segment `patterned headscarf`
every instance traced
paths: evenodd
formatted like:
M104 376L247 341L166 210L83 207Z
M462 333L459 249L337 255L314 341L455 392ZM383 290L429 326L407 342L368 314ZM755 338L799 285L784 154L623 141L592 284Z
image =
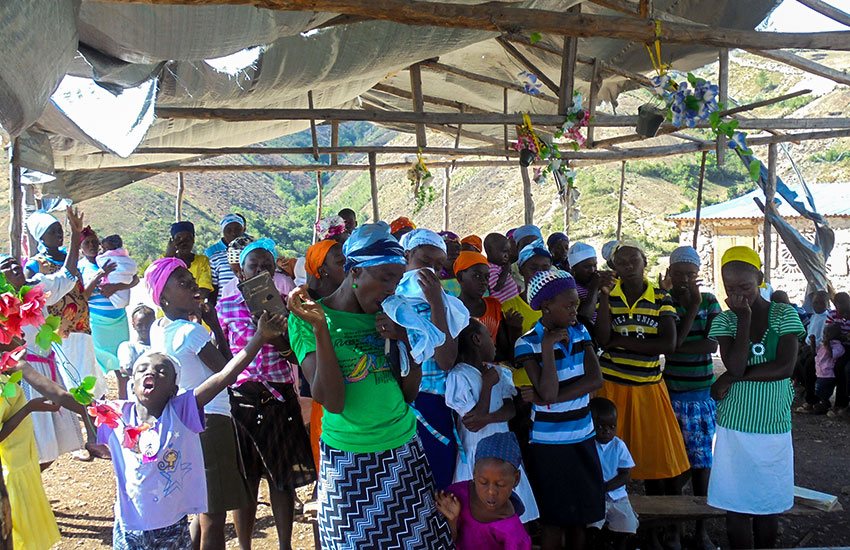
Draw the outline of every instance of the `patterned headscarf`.
M330 215L319 220L316 224L317 240L323 240L330 239L345 232L345 222L342 217L335 215Z
M551 254L545 246L541 238L536 240L528 244L519 252L518 259L518 265L520 268L530 259L535 256L544 256L551 259Z
M502 460L511 464L518 469L521 463L521 453L518 441L515 435L511 432L499 432L482 439L477 445L474 458L476 462L483 459L490 458L494 458Z
M239 258L243 249L256 239L247 235L243 235L236 238L227 245L227 259L229 264L239 264Z
M401 237L400 244L405 251L410 251L420 246L427 245L433 246L438 248L445 252L447 251L446 245L443 239L438 234L426 229L413 229Z
M276 262L277 257L276 246L274 241L268 238L263 238L249 243L241 252L239 258L239 263L241 267L243 265L248 255L253 251L258 249L262 249L270 252Z
M529 304L533 310L540 310L543 302L553 298L562 292L567 290L576 288L576 283L572 276L566 272L561 270L539 271L533 276L529 283L528 294Z
M220 223L220 228L223 232L227 225L229 225L232 223L236 223L240 225L240 226L244 228L245 224L242 218L235 214L226 214L222 219Z
M346 258L344 270L347 274L354 267L368 267L392 263L397 264L405 264L404 250L390 232L390 227L383 221L371 224L365 224L357 228L343 245L343 252Z
M390 225L390 231L392 235L403 229L406 228L416 229L416 225L408 218L403 216L394 220Z

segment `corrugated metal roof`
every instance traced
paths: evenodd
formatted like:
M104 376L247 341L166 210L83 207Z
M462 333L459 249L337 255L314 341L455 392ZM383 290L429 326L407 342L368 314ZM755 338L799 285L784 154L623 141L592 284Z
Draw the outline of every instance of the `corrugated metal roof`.
M813 196L817 212L825 216L850 216L850 182L810 184L808 186ZM763 214L754 201L754 197L760 198L764 203L764 194L761 189L757 189L740 197L703 208L701 212L701 220L714 219L736 219L763 218ZM801 217L798 213L785 202L778 194L776 197L779 214L785 218ZM694 220L696 216L696 209L679 214L667 216L667 220ZM788 185L802 197L800 185Z

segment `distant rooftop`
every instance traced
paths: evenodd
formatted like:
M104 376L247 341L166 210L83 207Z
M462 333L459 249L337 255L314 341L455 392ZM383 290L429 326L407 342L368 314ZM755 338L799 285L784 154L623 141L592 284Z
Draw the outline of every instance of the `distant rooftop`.
M825 216L850 216L850 182L810 184L808 186L813 196L817 212ZM760 189L756 189L740 197L727 201L702 208L701 213L701 220L714 219L740 219L763 218L763 214L752 198L757 197L764 203L764 192ZM801 217L788 203L777 194L776 196L779 214L785 218ZM686 212L669 216L665 219L676 221L683 220L694 220L696 216L696 209ZM799 185L788 186L801 197L802 202L806 202Z

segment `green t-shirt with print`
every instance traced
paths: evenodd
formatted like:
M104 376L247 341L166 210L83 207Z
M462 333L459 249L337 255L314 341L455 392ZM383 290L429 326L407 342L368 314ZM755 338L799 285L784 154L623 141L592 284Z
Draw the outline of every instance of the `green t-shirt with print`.
M390 370L384 351L384 339L379 336L375 327L376 315L351 313L330 309L320 302L325 311L332 343L345 381L345 403L342 413L336 414L324 411L322 423L322 440L329 446L346 452L369 453L385 451L401 446L414 436L416 429L416 419L411 407L405 402L400 386ZM317 350L313 326L291 314L288 325L291 346L300 363L309 354Z

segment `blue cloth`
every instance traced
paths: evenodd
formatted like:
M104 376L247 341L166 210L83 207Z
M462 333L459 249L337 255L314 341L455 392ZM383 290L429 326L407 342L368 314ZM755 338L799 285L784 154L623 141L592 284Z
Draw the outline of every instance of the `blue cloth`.
M591 438L595 434L589 407L589 394L584 394L574 399L542 406L534 404L532 410L533 423L530 441L534 443L560 445L579 442ZM569 343L559 342L554 345L555 367L560 385L571 383L584 374L584 348L592 339L583 324L576 324L568 328ZM542 324L539 320L534 328L516 341L515 348L515 363L520 366L529 359L542 365L542 342L545 330Z
M716 428L716 403L710 396L710 390L690 392L670 392L671 405L680 427L691 469L706 469L712 467L713 459L712 447Z
M551 255L541 239L537 239L523 248L519 253L518 258L518 266L521 267L530 259L535 256L545 256L551 259Z
M54 224L59 222L54 216L46 212L38 210L34 212L27 217L26 222L27 229L35 240L40 241L46 231Z
M455 420L453 412L446 404L444 396L420 392L413 404L414 409L418 412L417 432L434 478L435 490L439 491L444 489L452 483L457 459L457 441L454 435Z
M479 441L476 448L474 460L477 461L488 458L496 458L508 462L518 469L521 465L522 459L518 441L515 435L511 432L497 432Z
M195 229L193 223L188 221L180 221L172 224L170 230L172 238L178 234L178 233L186 231L192 233L190 234L195 235Z
M240 254L239 261L240 266L243 266L248 254L257 249L262 249L270 252L274 259L277 260L276 246L274 241L268 238L264 238L252 242L245 247Z
M690 263L700 267L701 261L698 253L692 246L680 246L673 251L670 256L670 264L681 263Z
M415 362L421 364L433 357L436 348L442 345L445 341L445 334L441 331L430 321L429 317L421 315L404 296L392 295L385 299L382 304L383 311L396 323L406 330L411 348L410 354ZM400 342L401 375L406 376L410 369L405 344Z
M221 252L227 252L227 246L221 239L215 243L207 248L204 253L210 259L214 253Z
M236 223L240 225L240 226L244 228L245 224L242 218L235 214L226 214L222 219L220 223L220 229L223 231L227 225L232 223Z
M551 249L557 242L564 241L569 242L569 238L565 234L561 232L557 232L550 235L547 240L547 247Z
M524 225L514 230L512 236L515 242L519 243L524 237L534 236L542 242L543 237L541 230L537 226L529 224L530 225Z
M344 269L347 274L354 267L368 267L387 264L406 264L404 250L395 238L391 234L389 225L382 221L372 224L365 224L357 228L343 244L343 253L346 258Z
M428 245L436 247L440 249L444 252L448 252L445 242L441 236L434 232L427 229L417 228L407 233L401 237L400 244L405 251L409 251L414 249L419 246Z

